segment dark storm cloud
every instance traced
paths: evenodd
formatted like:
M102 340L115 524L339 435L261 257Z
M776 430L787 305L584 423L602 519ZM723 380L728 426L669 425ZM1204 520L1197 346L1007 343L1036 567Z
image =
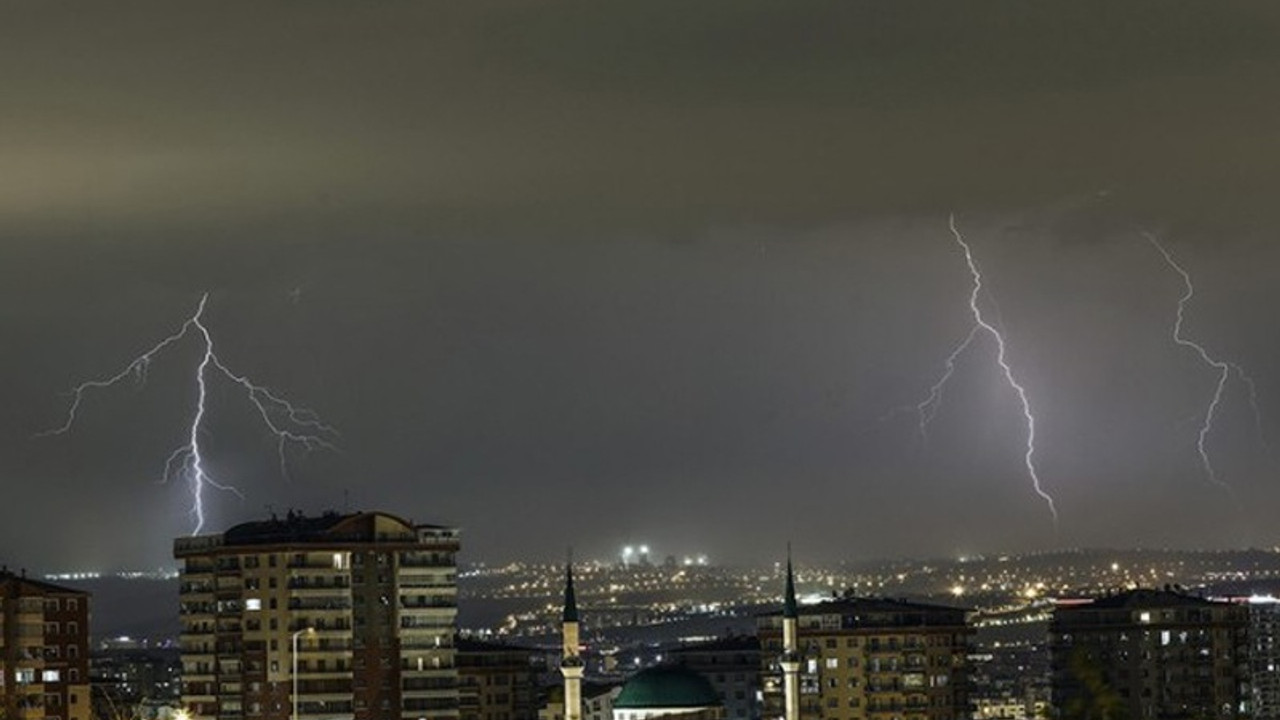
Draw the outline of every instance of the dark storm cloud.
M598 550L630 537L743 558L796 538L824 557L1069 544L1272 541L1257 515L1240 516L1199 476L1191 441L1213 377L1170 343L1168 324L1181 289L1138 232L1160 232L1203 284L1190 325L1219 352L1255 369L1264 412L1279 394L1275 239L1280 11L1265 3L750 2L399 3L31 5L0 11L0 159L0 329L3 335L0 477L29 501L4 511L0 540L16 556L46 563L161 561L171 536L186 529L182 490L151 482L189 415L191 346L157 364L146 387L106 392L86 407L85 425L56 442L28 437L59 419L61 388L117 368L183 320L204 290L211 290L210 323L228 361L320 411L343 430L342 453L301 458L292 484L278 478L269 446L225 388L210 441L221 471L253 489L246 501L218 498L220 524L263 513L264 507L383 506L464 525L477 556L556 552L567 542ZM914 439L910 416L884 414L919 400L966 329L967 274L945 228L951 210L974 242L1042 421L1042 473L1063 507L1063 533L1055 536L1020 470L1020 420L981 343L962 362L927 450ZM1276 500L1272 469L1234 384L1213 450L1253 508ZM35 526L71 521L95 549L30 547Z
M973 6L941 2L803 4L757 1L742 3L519 3L266 6L137 4L107 8L37 7L9 13L0 45L11 110L1 124L7 168L3 206L8 217L86 216L135 221L308 210L324 204L471 215L493 222L672 224L764 219L792 222L865 212L988 206L1016 207L1105 190L1140 210L1270 212L1260 201L1276 180L1274 125L1278 100L1266 81L1277 72L1277 10L1262 3L986 3Z

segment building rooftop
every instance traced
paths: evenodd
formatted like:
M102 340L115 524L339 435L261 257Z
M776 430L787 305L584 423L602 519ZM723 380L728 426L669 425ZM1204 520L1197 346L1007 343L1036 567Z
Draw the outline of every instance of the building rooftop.
M5 568L0 570L0 587L4 588L4 594L14 596L60 594L68 594L88 597L90 593L83 590L62 586L36 579L27 577L24 570L17 574Z
M456 529L437 525L417 524L390 513L374 511L339 514L331 510L315 517L291 511L282 518L273 514L268 520L252 521L235 525L223 533L180 538L175 541L175 551L180 553L248 545L277 545L343 543L417 542L422 531L440 531L432 534L444 539L453 539L456 535Z
M691 643L672 649L673 654L712 652L758 652L762 649L758 636L752 635L735 635L697 643Z
M681 666L664 665L642 670L627 681L613 704L614 709L696 708L715 707L722 704L718 695L708 680L699 673Z
M904 599L844 596L814 604L799 606L799 616L831 614L886 613L962 613L969 612L968 608L957 607L909 601ZM781 615L783 611L774 611L760 615L766 617Z
M1072 606L1063 610L1138 609L1184 607L1214 607L1222 604L1174 590L1141 589L1141 588L1095 599L1091 602Z
M476 653L487 652L543 653L547 651L536 648L505 643L481 640L470 637L458 636L455 640L455 649L460 652Z

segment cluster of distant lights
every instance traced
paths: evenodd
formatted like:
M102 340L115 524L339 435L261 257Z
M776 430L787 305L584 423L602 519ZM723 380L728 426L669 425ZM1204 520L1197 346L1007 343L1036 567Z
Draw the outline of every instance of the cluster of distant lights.
M797 600L806 605L830 601L850 592L858 596L945 598L973 609L972 623L980 629L1046 623L1057 605L1122 590L1172 585L1192 591L1220 579L1265 581L1280 577L1280 561L1239 565L1228 552L1152 550L1120 551L1077 550L985 556L972 553L952 560L886 562L856 572L846 568L796 567L796 579L802 591ZM630 627L617 613L628 608L649 610L639 625L658 625L695 617L735 616L780 603L782 562L770 566L686 568L651 562L653 550L644 545L624 546L610 561L574 561L579 601L599 627ZM563 564L513 563L492 567L479 564L468 576L507 580L496 587L467 589L471 597L525 599L528 603L488 629L475 628L472 633L481 636L534 636L556 632L563 585ZM662 589L661 598L626 596ZM1252 605L1280 605L1255 596ZM629 546L631 562L620 562Z
M50 581L79 581L96 580L104 578L112 578L130 580L171 580L179 578L179 571L175 569L162 568L157 570L139 571L120 571L112 573L106 573L98 571L82 571L44 574L43 579Z
M642 544L638 546L628 545L621 548L620 555L623 565L628 565L634 562L648 561L650 554L650 545ZM680 564L686 567L697 566L707 566L709 562L707 554L701 554L693 556L684 556Z

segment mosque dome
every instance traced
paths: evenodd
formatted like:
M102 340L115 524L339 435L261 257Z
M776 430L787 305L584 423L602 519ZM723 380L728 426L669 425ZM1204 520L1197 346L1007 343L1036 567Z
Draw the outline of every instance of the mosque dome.
M683 709L717 707L721 705L721 700L709 681L699 673L682 666L659 666L642 670L627 681L613 704L615 710L625 709L648 710L667 708L679 708Z

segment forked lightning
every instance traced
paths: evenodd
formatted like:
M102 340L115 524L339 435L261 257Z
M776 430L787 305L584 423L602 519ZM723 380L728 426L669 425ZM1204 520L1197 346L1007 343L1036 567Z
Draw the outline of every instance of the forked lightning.
M1218 377L1199 429L1196 446L1207 480L1236 498L1233 488L1219 478L1211 460L1207 445L1209 436L1213 430L1215 418L1222 404L1227 384L1234 370L1245 386L1261 438L1261 417L1258 409L1256 387L1253 381L1238 364L1211 356L1204 346L1186 337L1183 333L1186 307L1196 294L1190 273L1180 265L1154 234L1143 233L1147 240L1160 254L1168 266L1174 270L1182 279L1184 291L1178 302L1172 333L1172 338L1177 345L1191 349L1206 366L1214 370Z
M1018 397L1027 428L1026 449L1024 456L1024 463L1034 491L1047 505L1056 528L1059 518L1054 499L1045 489L1041 481L1035 460L1036 446L1036 420L1025 388L1016 378L1007 357L1006 343L1002 334L994 325L987 321L981 309L980 300L984 288L982 274L970 247L961 234L952 215L948 221L949 228L956 242L963 251L973 282L969 298L969 308L975 322L963 341L952 351L945 361L945 371L939 379L930 389L928 396L916 406L921 437L925 437L928 425L936 416L945 386L954 373L956 361L961 354L970 347L981 332L991 336L996 344L996 362L1009 386L1013 389Z
M191 513L195 522L193 534L199 534L205 523L205 488L210 487L244 496L234 486L218 481L209 471L201 443L206 427L206 415L210 376L222 376L242 389L268 429L276 438L281 471L287 478L287 447L294 444L308 451L319 447L332 449L331 439L338 435L333 428L321 422L314 412L295 405L245 376L234 372L216 355L214 340L203 318L208 299L207 293L202 296L194 313L174 332L134 359L115 375L83 382L71 390L72 399L63 425L40 434L46 436L67 434L73 427L82 404L90 391L108 388L131 378L140 382L145 381L148 369L157 355L194 333L204 349L193 375L197 393L196 406L186 433L186 442L169 456L163 467L163 480L182 479L190 485L192 496Z

